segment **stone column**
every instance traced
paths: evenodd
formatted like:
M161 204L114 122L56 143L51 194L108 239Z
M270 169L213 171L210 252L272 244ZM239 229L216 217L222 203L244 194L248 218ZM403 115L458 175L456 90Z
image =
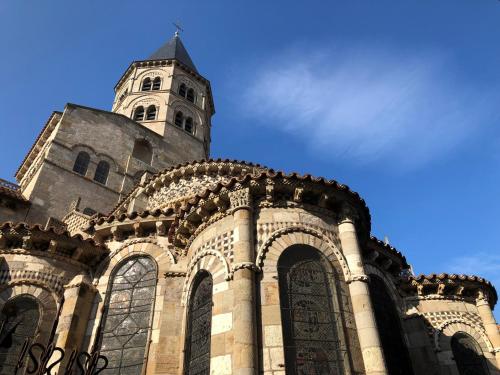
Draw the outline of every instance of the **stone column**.
M355 228L352 209L344 213L338 227L342 250L350 269L352 277L349 283L349 288L358 335L365 368L366 375L384 375L388 374L385 364L383 355L383 351L377 328L368 286L369 277L365 274L362 257Z
M253 375L257 373L256 317L255 294L255 254L253 240L253 219L250 192L248 188L231 193L230 198L234 222L234 236L233 291L234 295L233 326L234 340L232 361L233 375Z
M64 359L59 368L59 372L66 368L65 364L73 350L79 351L83 349L82 345L86 330L95 294L95 289L88 279L84 281L85 277L80 275L76 277L68 284L64 286L64 302L61 312L57 329L57 339L56 346L63 348L66 353Z
M500 369L500 335L499 330L490 306L487 296L484 292L480 291L479 295L476 301L476 305L487 335L493 347L497 365Z

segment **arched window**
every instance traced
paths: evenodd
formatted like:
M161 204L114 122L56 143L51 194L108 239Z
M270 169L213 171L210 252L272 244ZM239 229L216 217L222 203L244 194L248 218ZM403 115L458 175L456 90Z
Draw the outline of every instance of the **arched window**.
M180 111L178 111L175 115L175 119L174 121L176 126L182 127L183 125L183 113Z
M155 120L156 118L156 107L154 105L150 105L147 109L146 114L146 120Z
M193 285L189 304L188 321L186 334L185 353L185 364L184 366L186 375L205 374L210 374L210 343L211 331L212 309L212 289L213 283L211 275L205 271L200 271L195 278Z
M185 97L186 95L186 86L183 82L179 87L179 91L178 92L180 96Z
M144 119L144 107L142 106L140 106L135 109L135 110L133 118L136 121L143 121Z
M146 78L143 80L142 87L141 91L150 91L152 86L152 83L150 78Z
M193 119L191 117L187 117L185 121L184 129L188 132L191 133L193 133Z
M26 339L34 337L39 323L40 315L40 308L36 299L28 295L20 295L6 302L2 310L0 317L0 374L13 374L23 345ZM23 374L22 369L17 373Z
M187 94L186 96L187 100L188 100L194 103L195 102L195 98L194 91L192 88L190 88L187 90Z
M132 155L135 158L140 160L145 163L150 165L152 161L152 148L149 142L143 139L140 139L135 141L133 150Z
M460 375L488 375L489 373L481 350L478 344L473 337L463 332L456 332L451 339L451 345L453 356L457 365L458 371Z
M110 166L108 162L104 161L100 161L97 166L94 177L94 180L102 184L106 184L109 172Z
M153 81L152 90L160 90L161 86L161 79L160 77L156 77Z
M105 373L135 375L142 374L149 333L151 327L152 309L154 302L157 273L154 261L148 257L136 257L127 259L117 267L112 276L105 303L106 309L103 329L100 340L101 346L101 354L107 357L109 363Z
M374 311L379 334L389 375L412 375L413 372L409 355L405 342L402 335L402 330L398 313L395 306L395 302L388 293L385 282L379 277L375 275L370 275L369 289Z
M341 335L343 331L342 320L339 310L338 293L336 283L338 279L334 273L328 260L315 248L305 245L293 245L283 252L278 261L278 268L279 286L286 373L291 375L308 374L333 374L338 375L345 374L346 359L348 355Z
M78 154L73 167L73 171L83 176L85 176L85 175L87 171L90 159L89 153L82 151L78 153Z

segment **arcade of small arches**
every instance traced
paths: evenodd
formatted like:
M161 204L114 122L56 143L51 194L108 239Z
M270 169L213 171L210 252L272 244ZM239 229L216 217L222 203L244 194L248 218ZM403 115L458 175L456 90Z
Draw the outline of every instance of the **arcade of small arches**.
M352 308L345 292L345 280L341 268L330 255L308 244L297 243L283 247L276 258L271 253L262 266L266 273L263 282L271 278L269 272L275 276L279 291L278 313L280 317L284 352L284 369L287 374L348 374L356 372L354 359L361 355L355 343L355 332L346 325L352 318ZM162 313L156 306L159 295L157 281L159 270L176 266L172 256L166 257L159 245L136 242L126 243L101 263L100 278L96 281L97 289L104 292L95 298L104 308L101 315L90 323L99 323L100 330L93 329L93 336L88 339L109 361L108 369L104 372L137 375L143 374L146 367L152 331L157 330L155 314ZM214 294L223 282L220 271L225 267L215 256L197 258L197 264L186 277L190 282L185 310L182 366L183 374L209 374L211 367L211 341L215 309L219 309ZM4 374L13 369L22 344L28 338L41 338L54 318L56 302L47 303L47 299L55 299L46 292L40 293L37 288L28 286L18 289L5 299L6 290L0 294L0 318L2 322L0 330L0 368ZM386 281L377 275L370 275L370 288L375 315L381 337L388 374L414 374L402 330L394 327L400 319ZM467 332L457 331L449 339L450 347L459 375L490 374L484 359L482 345Z

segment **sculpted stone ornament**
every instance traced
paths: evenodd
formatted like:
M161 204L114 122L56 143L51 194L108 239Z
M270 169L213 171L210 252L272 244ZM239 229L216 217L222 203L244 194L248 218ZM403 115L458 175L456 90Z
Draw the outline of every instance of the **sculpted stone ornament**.
M244 188L229 193L230 203L230 208L234 211L241 208L251 208L251 196L250 189L248 188Z
M338 219L339 223L348 222L355 223L359 218L359 216L355 208L351 205L347 203L344 203L341 207L339 212L338 215Z

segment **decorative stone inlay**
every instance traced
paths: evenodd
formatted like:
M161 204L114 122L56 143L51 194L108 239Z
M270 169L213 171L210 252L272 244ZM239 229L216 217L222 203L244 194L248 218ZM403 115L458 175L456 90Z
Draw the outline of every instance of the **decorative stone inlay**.
M212 238L208 241L202 244L199 248L194 251L195 256L198 252L210 249L214 249L221 252L231 264L234 258L233 248L234 246L234 232L233 230L223 233Z
M180 200L184 200L187 198L203 192L208 187L216 185L221 180L221 176L215 175L198 175L194 176L187 176L176 181L171 181L168 186L164 186L152 194L148 199L148 209L158 208L162 208L175 202Z
M28 270L24 269L25 270L0 270L0 284L4 287L22 282L29 284L33 282L38 285L42 285L55 292L59 295L63 295L65 283L66 284L72 280L70 279L61 277L55 274L39 271Z
M323 235L331 240L336 246L340 248L340 242L335 232L332 231L319 226L302 222L277 221L273 222L266 222L257 224L257 247L260 248L263 244L269 237L273 233L280 229L290 227L299 227L310 228L319 232Z
M345 278L346 282L350 282L351 278L351 275L349 267L342 253L332 241L317 230L300 225L300 226L287 227L276 231L259 247L256 260L256 264L259 268L263 266L266 255L269 250L272 246L274 242L283 236L294 233L304 233L320 239L333 254L339 263Z

